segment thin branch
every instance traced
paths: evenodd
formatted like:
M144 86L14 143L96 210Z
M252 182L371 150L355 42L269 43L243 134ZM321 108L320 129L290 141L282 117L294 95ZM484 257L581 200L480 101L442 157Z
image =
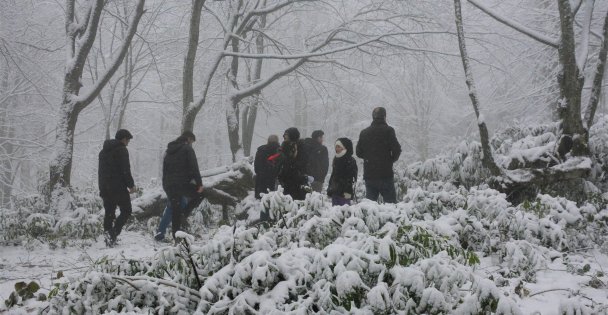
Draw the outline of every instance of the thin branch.
M559 41L539 33L527 27L516 21L506 18L495 12L479 2L479 0L466 0L482 11L505 25L510 27L531 38L537 41L555 48L559 48Z
M114 74L120 65L126 54L132 40L137 30L137 27L144 12L144 8L145 0L139 0L134 14L131 21L127 35L120 48L119 52L109 68L101 75L101 79L99 79L89 93L85 93L77 98L77 108L81 110L93 101Z

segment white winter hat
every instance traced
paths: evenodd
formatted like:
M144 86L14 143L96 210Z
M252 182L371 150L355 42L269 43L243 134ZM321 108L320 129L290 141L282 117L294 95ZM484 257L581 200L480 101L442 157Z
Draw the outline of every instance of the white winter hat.
M335 142L335 146L338 146L342 148L342 150L341 152L336 154L336 157L339 158L343 157L347 152L348 151L340 140L338 140Z
M335 142L335 146L339 146L343 149L346 150L345 146L343 144L340 140L338 140Z

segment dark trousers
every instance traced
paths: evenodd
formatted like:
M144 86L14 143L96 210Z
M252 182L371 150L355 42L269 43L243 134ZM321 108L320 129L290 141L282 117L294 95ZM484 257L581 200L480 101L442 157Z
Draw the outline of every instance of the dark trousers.
M124 225L132 213L132 208L129 194L126 190L124 193L113 194L108 196L102 197L105 211L104 222L104 231L109 232L112 236L114 238L119 235ZM116 219L115 212L118 206L120 210L120 214Z
M382 195L382 198L385 203L396 203L396 193L394 183L392 177L387 179L365 179L366 194L366 198L374 201L378 200L379 195Z
M204 198L203 194L197 194L195 185L188 185L188 186L169 188L166 191L167 196L172 208L172 233L174 237L176 232L181 230L185 220L196 207L201 203ZM185 207L181 208L181 201L184 197L189 200Z

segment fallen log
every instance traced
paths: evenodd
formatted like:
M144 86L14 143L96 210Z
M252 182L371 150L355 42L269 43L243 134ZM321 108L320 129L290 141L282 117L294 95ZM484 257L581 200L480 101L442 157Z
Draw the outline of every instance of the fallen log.
M234 206L247 196L254 186L253 171L250 159L245 159L231 165L202 171L201 174L203 182L205 197L210 204L222 206L224 213L222 217L227 218L227 209ZM133 216L139 220L145 220L151 217L157 216L161 216L167 202L167 197L161 186L154 188L145 190L141 197L136 198L132 200Z

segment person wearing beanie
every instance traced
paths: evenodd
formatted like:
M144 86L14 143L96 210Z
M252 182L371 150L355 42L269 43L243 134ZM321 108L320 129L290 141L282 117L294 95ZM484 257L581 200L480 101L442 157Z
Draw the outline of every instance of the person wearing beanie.
M335 143L335 151L336 153L332 163L332 172L329 181L327 192L328 196L332 198L332 205L349 205L354 195L354 183L357 181L358 169L355 159L353 157L353 145L351 140L347 138L339 138Z
M104 238L107 246L112 247L116 245L117 236L121 233L122 228L132 213L132 207L129 193L135 192L135 187L133 178L131 174L129 156L127 146L133 137L129 131L125 129L121 129L116 132L115 138L104 142L103 147L99 154L98 176L98 180L100 195L103 201L104 211ZM120 209L120 215L116 218L115 211L117 207Z
M304 200L306 195L308 184L308 177L306 173L307 157L302 140L300 140L300 133L297 128L291 127L286 130L283 136L284 140L277 154L270 156L267 160L275 164L278 170L278 181L283 188L286 195L290 195L295 200Z
M202 177L199 170L197 158L192 145L196 139L194 134L189 131L185 131L182 135L168 144L163 161L162 183L163 188L166 193L171 210L171 215L172 233L174 237L177 231L181 231L190 212L200 204L204 198L203 193ZM185 207L181 206L186 200Z
M328 172L329 164L328 150L326 146L323 145L324 133L322 130L314 130L311 137L304 140L304 145L308 158L306 170L307 175L314 177L311 185L312 191L321 192L323 184Z
M386 109L382 107L376 107L372 113L373 120L370 126L361 131L356 148L356 155L364 161L364 177L366 189L366 198L374 201L378 200L380 194L384 202L391 203L396 203L396 195L393 176L393 163L397 161L401 153L401 147L396 137L395 130L386 123Z

